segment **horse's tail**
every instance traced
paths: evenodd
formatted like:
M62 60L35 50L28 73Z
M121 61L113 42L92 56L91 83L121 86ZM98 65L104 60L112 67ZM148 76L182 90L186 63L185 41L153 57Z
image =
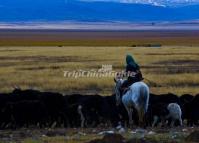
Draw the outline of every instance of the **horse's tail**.
M140 105L138 115L139 113L139 123L143 125L145 122L145 114L147 110L148 107L149 93L148 87L144 86L143 85L140 89L140 93L139 104Z

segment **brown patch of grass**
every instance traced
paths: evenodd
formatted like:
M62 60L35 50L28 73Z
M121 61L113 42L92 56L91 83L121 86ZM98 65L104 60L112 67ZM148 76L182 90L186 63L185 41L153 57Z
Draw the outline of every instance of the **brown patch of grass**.
M195 46L199 45L198 39L199 35L199 31L160 31L162 30L156 31L83 31L61 30L0 30L0 46L55 46L59 47L66 46L124 46L141 45L152 44L168 45Z
M154 63L152 64L166 65L181 65L185 66L183 65L188 66L186 65L193 66L197 66L197 65L199 62L199 60L190 60L192 59L188 60L184 59L186 60L174 60L162 61Z

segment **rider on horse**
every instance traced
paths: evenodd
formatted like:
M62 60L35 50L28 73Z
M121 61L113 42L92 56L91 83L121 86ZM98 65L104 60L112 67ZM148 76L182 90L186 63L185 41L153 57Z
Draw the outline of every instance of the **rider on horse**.
M142 73L141 73L139 65L137 64L132 56L128 54L127 56L126 54L126 72L125 70L126 74L125 74L127 77L127 81L126 79L122 85L122 89L126 89L133 84L133 83L138 82L143 80Z

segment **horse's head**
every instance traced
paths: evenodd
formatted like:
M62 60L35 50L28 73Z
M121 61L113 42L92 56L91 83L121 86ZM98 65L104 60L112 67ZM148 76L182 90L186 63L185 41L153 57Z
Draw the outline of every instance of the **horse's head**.
M115 88L116 100L116 104L117 106L121 104L121 96L122 92L121 88L123 81L121 78L114 78L115 84Z

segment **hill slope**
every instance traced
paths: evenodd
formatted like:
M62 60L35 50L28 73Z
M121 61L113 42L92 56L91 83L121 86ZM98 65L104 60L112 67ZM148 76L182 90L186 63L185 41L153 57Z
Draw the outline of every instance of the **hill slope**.
M173 21L188 20L192 20L199 19L199 5L191 5L183 7L165 7L150 5L143 4L139 4L108 2L82 2L78 1L52 0L48 0L48 2L40 0L14 0L10 1L6 0L1 0L0 5L0 21L3 22L31 21L63 21L67 20L76 21L131 21Z

